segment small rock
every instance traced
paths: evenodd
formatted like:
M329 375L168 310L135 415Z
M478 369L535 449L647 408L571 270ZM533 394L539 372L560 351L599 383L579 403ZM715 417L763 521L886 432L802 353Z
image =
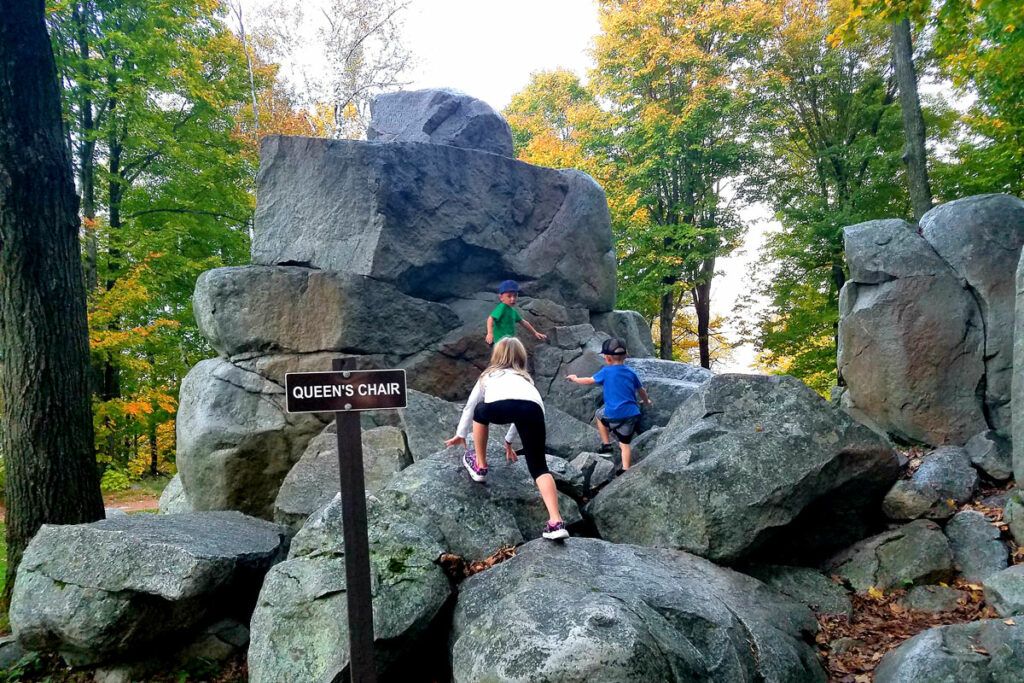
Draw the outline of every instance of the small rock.
M25 649L20 646L13 635L0 636L0 672L6 672L23 657L27 654Z
M859 542L831 559L825 564L825 573L838 575L859 592L864 592L873 587L881 590L904 587L908 584L926 584L950 581L953 575L953 560L949 542L935 523L924 520L918 520L897 529L882 533Z
M957 503L965 502L971 498L979 483L977 473L971 465L969 456L964 448L953 446L943 446L925 456L921 465L911 478L918 484L930 486L944 499L952 499Z
M923 518L932 519L947 519L955 512L955 508L947 499L943 499L933 487L921 484L912 480L898 480L882 500L882 512L890 519L898 521L919 519Z
M875 672L875 683L971 683L978 682L1007 683L1020 680L1024 664L1024 624L1007 624L1000 618L931 628L906 641L883 657Z
M1013 615L1024 614L1024 565L1015 565L988 576L983 582L985 600L1002 616L1007 617Z
M1016 490L1008 496L1006 504L1004 508L1003 517L1009 528L1011 534L1018 545L1024 545L1024 497L1021 492Z
M955 563L960 566L963 577L970 582L978 582L1008 566L1008 548L1000 539L1000 531L990 524L982 513L972 510L965 510L956 514L946 526L945 533L949 540Z
M987 430L974 436L965 444L964 448L973 464L990 478L996 481L1005 481L1013 477L1012 454L1012 445L1009 440L1001 436L995 430Z
M594 492L614 478L616 466L612 459L602 457L596 453L584 452L572 460L572 464L583 473L584 481L583 487L585 496L592 496Z
M853 649L866 646L865 641L850 637L841 637L834 640L829 643L829 649L832 654L837 655L843 654Z
M193 508L189 502L183 487L180 474L175 474L165 487L159 499L158 508L161 514L175 514L179 513L192 512Z
M968 596L966 592L943 586L914 586L899 602L900 606L907 609L935 612L953 611L961 600L966 600Z

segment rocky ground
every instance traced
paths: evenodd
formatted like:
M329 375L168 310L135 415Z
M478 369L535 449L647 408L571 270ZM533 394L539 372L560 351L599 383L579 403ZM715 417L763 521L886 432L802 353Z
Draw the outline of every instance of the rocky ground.
M874 671L884 655L912 637L932 627L1000 618L995 609L986 602L982 585L965 580L958 564L956 578L937 587L922 587L881 591L872 589L865 593L851 593L852 610L850 615L834 613L820 614L817 640L820 655L825 661L830 680L839 683L865 683L874 680ZM1024 564L1024 546L1017 546L1003 517L1003 506L1008 492L1016 487L1012 480L1007 483L983 485L971 499L955 506L957 512L971 510L979 512L998 532L1000 538L1008 547L1011 564ZM908 461L905 479L909 480L922 464L929 451L921 448L910 448L902 451ZM913 609L908 603L922 595L926 589L935 602L929 606L943 609ZM1015 623L1014 617L1004 621L1010 626ZM987 654L980 645L976 653ZM834 581L842 583L837 576Z

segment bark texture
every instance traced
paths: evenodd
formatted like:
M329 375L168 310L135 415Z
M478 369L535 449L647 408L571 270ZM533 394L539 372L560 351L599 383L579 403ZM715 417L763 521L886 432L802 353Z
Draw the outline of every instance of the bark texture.
M905 18L892 25L892 46L894 71L899 92L906 143L902 159L907 167L909 191L916 221L920 221L921 217L932 207L932 199L926 166L925 127L918 94L916 70L913 61L913 50L909 20Z
M0 394L4 415L0 442L6 467L8 563L6 604L19 561L29 540L43 523L81 523L103 518L103 506L93 452L93 431L88 380L89 356L84 284L78 230L79 224L69 151L63 138L58 84L53 56L45 28L43 0L5 2L0 13L0 347L4 356L0 370Z

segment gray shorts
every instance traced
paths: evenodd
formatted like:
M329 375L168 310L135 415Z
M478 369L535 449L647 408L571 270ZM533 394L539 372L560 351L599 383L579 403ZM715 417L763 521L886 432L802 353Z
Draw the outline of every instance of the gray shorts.
M608 428L610 432L620 443L629 445L636 433L641 415L632 416L627 418L613 419L605 417L604 412L604 408L602 405L595 413L596 418Z

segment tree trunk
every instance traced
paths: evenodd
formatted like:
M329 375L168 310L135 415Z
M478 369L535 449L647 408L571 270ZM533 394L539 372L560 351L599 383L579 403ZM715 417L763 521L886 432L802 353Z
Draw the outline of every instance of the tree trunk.
M97 236L94 224L96 216L95 189L95 147L93 105L92 95L88 83L92 76L86 67L82 67L86 69L81 87L80 113L81 137L78 158L79 187L81 195L81 208L83 218L87 219L84 233L85 249L84 269L87 295L98 286L98 251ZM85 65L89 57L89 35L85 20L79 8L73 9L73 16L76 26L76 37L79 57Z
M8 564L4 600L7 605L17 569L28 542L43 523L67 524L94 521L104 516L93 450L93 430L88 379L89 355L84 286L78 230L77 204L69 151L62 136L61 109L55 63L44 22L44 0L7 3L0 15L0 341L5 359L0 368L0 395L5 413L0 441L6 464Z
M701 263L701 282L693 288L692 294L697 322L698 343L700 363L702 367L710 369L710 294L715 262L713 257Z
M932 199L926 165L927 160L925 143L926 137L925 125L918 96L917 77L912 55L913 51L909 20L905 18L892 25L892 48L894 71L899 92L905 136L905 146L902 158L907 168L909 192L915 217L917 221L932 207Z
M673 322L675 310L673 293L669 291L661 295L660 303L659 324L660 335L659 352L659 358L666 360L673 360Z

